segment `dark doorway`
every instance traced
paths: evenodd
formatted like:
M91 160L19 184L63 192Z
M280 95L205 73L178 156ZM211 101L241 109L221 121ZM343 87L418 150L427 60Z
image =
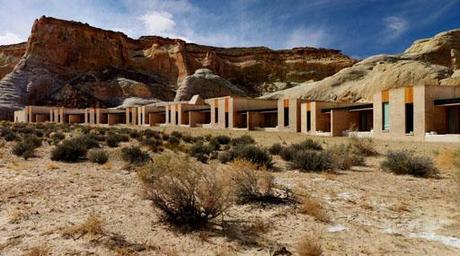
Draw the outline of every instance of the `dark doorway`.
M407 103L409 104L405 104L405 130L406 134L412 133L414 130L414 107L412 103Z
M227 111L225 114L225 128L228 128L229 126L229 114Z
M284 109L284 127L289 127L289 109L290 108L286 107Z
M306 116L306 122L307 126L306 129L307 133L309 131L311 131L311 111L307 111Z
M214 118L216 125L218 122L218 116L219 118L218 108L213 109L216 111L214 111L215 115Z
M359 131L371 131L373 128L373 111L371 110L367 110L363 111L360 111L359 114L359 128L358 126Z
M168 119L169 123L172 123L171 116L171 110L168 110Z
M179 114L176 110L175 115L175 124L178 125L179 123Z
M448 108L448 133L451 134L456 134L460 133L460 127L459 122L460 124L460 112L458 108L452 107L453 108Z

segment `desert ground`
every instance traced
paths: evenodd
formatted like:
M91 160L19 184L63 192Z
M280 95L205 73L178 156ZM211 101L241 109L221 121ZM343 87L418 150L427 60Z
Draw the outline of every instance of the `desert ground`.
M321 255L302 253L302 242L321 248L322 255L460 255L460 239L459 184L456 179L455 152L460 145L452 144L375 141L375 147L380 155L365 157L365 166L354 166L349 170L336 170L332 172L304 172L286 169L286 162L278 156L274 156L275 167L269 171L275 178L275 182L305 195L321 205L320 214L303 213L298 205L261 203L232 205L223 217L214 220L216 226L189 231L178 230L160 219L150 200L145 198L136 169L126 164L120 157L120 147L139 143L135 140L120 143L119 148L102 147L109 152L109 161L101 165L87 161L68 163L50 160L50 153L54 146L45 141L27 161L11 153L14 142L0 141L0 255ZM423 178L406 175L398 175L381 170L380 165L386 151L391 149L410 149L421 155L432 157L441 175L436 178ZM235 137L247 134L253 137L261 147L268 147L275 143L295 144L311 137L325 146L348 142L348 138L320 138L292 133L278 133L175 128L152 128L165 133L177 131L194 136L223 134ZM221 170L229 165L212 160L207 164ZM85 224L93 223L93 231L77 232ZM168 148L162 153L149 152L151 157L171 152Z

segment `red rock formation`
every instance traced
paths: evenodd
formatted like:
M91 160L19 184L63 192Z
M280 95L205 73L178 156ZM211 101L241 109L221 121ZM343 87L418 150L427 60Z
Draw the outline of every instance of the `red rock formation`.
M115 88L112 97L122 99L127 97L154 98L165 100L172 100L179 81L192 74L198 69L205 67L211 70L216 74L245 89L247 93L254 96L263 94L268 84L276 82L302 82L308 80L318 80L334 74L343 68L351 66L355 61L336 50L308 48L297 48L290 50L273 50L263 47L241 48L219 48L187 43L181 40L151 36L132 39L122 33L98 29L82 23L62 20L46 17L42 17L34 22L24 57L16 66L14 71L0 80L0 106L18 106L26 104L51 104L70 105L62 95L73 95L84 88L83 94L91 94L92 85L100 92ZM101 101L101 105L114 105L116 101L109 102L101 99L101 95L89 95L88 102ZM125 81L123 86L117 81L121 78L130 81L127 86ZM71 85L72 93L60 92L69 89L67 85ZM86 96L79 101L84 106ZM104 72L113 74L109 77L105 76ZM131 85L138 89L126 89ZM7 96L1 94L5 91L9 92ZM130 77L122 76L128 72ZM57 99L54 95L60 95Z
M17 44L1 46L0 47L0 79L4 77L4 76L12 71L14 67L19 61L19 60L24 54L26 50L27 43L21 43Z

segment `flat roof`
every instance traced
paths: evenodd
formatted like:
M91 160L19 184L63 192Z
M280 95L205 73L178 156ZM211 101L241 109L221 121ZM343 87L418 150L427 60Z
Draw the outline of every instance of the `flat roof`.
M434 100L434 105L437 106L445 106L460 105L460 98L451 98L447 99L440 99Z
M373 108L373 104L371 103L365 103L363 104L359 104L348 106L335 107L322 109L321 112L325 113L326 112L330 112L331 110L335 110L352 111L359 111L372 110Z
M255 112L262 113L276 112L279 110L276 108L262 108L261 109L245 110L241 110L236 112L239 113Z

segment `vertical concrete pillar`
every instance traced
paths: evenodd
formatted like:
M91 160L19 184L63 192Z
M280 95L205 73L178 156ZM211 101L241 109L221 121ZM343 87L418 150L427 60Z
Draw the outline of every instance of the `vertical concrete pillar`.
M390 132L391 136L398 137L405 137L405 98L404 87L390 90L389 93L390 120Z

